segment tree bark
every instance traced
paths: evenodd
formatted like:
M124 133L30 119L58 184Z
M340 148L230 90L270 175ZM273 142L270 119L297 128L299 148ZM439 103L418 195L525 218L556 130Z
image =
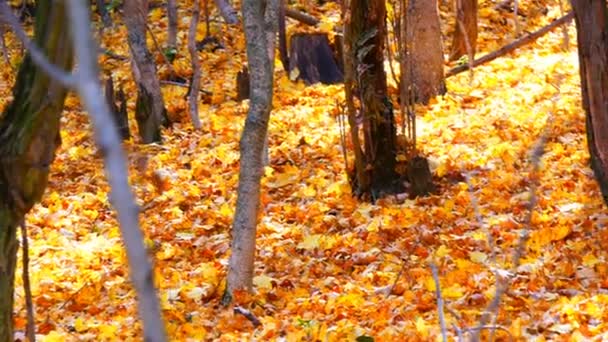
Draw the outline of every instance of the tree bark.
M124 2L124 21L127 27L128 33L128 41L132 56L131 65L138 91L135 116L138 124L139 134L144 144L152 143L161 141L160 129L163 119L167 117L159 81L156 74L156 66L152 56L147 47L146 40L146 14L148 11L148 0L130 0Z
M168 0L167 3L168 28L168 37L167 44L169 49L176 49L177 43L178 17L176 0ZM198 1L196 1L198 5Z
M396 191L395 181L398 177L395 171L396 157L396 133L392 105L387 95L386 75L384 69L385 21L386 9L384 0L350 0L350 13L351 17L348 23L346 36L349 41L349 47L343 52L352 54L344 67L352 60L353 64L354 78L359 94L361 105L360 111L363 118L363 127L364 147L363 162L355 160L355 166L364 170L355 170L356 182L353 187L355 193L360 195L369 194L372 200ZM349 117L349 121L352 130L357 130L355 118ZM354 114L349 109L349 116Z
M237 201L232 231L232 253L230 257L227 281L227 292L224 297L224 303L229 302L235 290L252 290L254 267L256 229L260 199L260 182L263 172L263 154L272 102L273 88L273 77L275 42L278 20L278 0L243 0L242 7L250 80L250 105L240 143L240 165Z
M16 229L23 220L25 215L42 196L47 184L50 163L54 160L56 148L60 145L59 129L60 119L67 90L58 82L50 78L34 64L28 53L20 67L13 92L14 98L6 110L0 122L0 342L13 341L13 317L14 276L16 259ZM69 36L64 2L41 0L37 2L35 34L36 43L46 54L52 63L65 70L70 70L72 65L72 47Z
M200 13L199 0L194 0L190 26L188 36L188 48L191 58L191 62L193 73L191 82L190 91L188 95L188 99L191 119L195 129L200 130L201 128L201 123L198 111L198 103L200 87L201 70L200 65L198 51L196 45L196 38L197 26L199 21Z
M477 20L478 0L456 0L456 20L455 27L449 59L451 61L459 59L462 55L469 55L469 51L474 57L476 50L476 44L478 32L477 29Z
M577 31L582 98L582 104L586 114L586 124L588 144L591 160L591 165L601 190L604 201L608 205L608 59L608 13L605 0L572 0L571 2L574 12Z
M407 29L406 42L410 60L412 83L415 100L418 103L427 103L433 96L445 94L446 90L444 79L443 66L443 52L440 25L437 4L437 0L410 0L408 5L407 16Z

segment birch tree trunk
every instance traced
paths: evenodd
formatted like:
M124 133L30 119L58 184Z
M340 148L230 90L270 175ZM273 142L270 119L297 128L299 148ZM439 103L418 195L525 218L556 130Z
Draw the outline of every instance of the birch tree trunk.
M260 182L263 172L263 153L270 113L272 106L275 37L278 23L278 0L243 0L242 7L250 80L250 105L240 143L240 164L238 194L235 214L232 231L232 252L229 262L227 291L224 297L224 303L229 302L235 290L252 290L252 282L254 271L256 229L260 199Z
M586 114L586 125L588 145L591 158L591 165L601 190L604 201L608 205L608 59L608 13L605 0L572 0L571 3L574 10L577 32L582 98L582 104Z
M13 308L14 282L17 246L16 229L23 220L25 215L42 196L47 184L49 168L55 157L55 151L60 144L59 125L67 90L58 82L49 77L35 65L28 53L21 64L13 90L14 98L0 119L0 342L13 341ZM65 7L63 1L38 0L37 5L35 31L35 42L46 55L50 62L65 70L70 70L73 62L72 50Z
M138 126L139 134L144 144L152 143L161 141L160 127L164 120L167 116L162 95L160 88L160 84L156 74L156 66L152 56L147 47L146 40L146 16L148 12L148 0L129 0L124 2L124 21L127 27L128 33L128 41L132 57L131 64L134 79L137 85L138 92L135 115Z

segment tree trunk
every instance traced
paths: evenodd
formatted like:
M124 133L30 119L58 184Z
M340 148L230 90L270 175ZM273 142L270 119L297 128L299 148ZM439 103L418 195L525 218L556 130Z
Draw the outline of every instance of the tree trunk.
M363 154L356 152L361 147L355 147L355 157L362 156L363 161L355 160L355 181L353 185L354 193L359 195L370 194L373 201L384 194L394 193L397 189L395 182L398 177L395 171L396 157L396 133L392 105L387 95L386 75L384 69L385 18L386 14L385 2L381 0L350 0L350 21L347 21L347 32L345 39L349 45L343 53L351 55L345 62L345 69L352 63L353 76L361 103L360 111L363 118ZM349 122L352 130L358 130L353 111L349 110Z
M449 59L451 61L459 59L462 55L468 55L470 50L471 55L474 57L476 51L477 29L477 18L478 0L456 0L456 20L455 27Z
M139 134L144 144L152 143L161 141L160 130L160 125L167 116L162 95L160 88L160 84L156 74L156 67L153 58L146 45L146 15L148 11L148 4L147 0L130 0L124 2L124 21L127 27L128 33L128 41L132 56L131 64L134 77L138 90L135 116L138 124Z
M250 80L250 106L240 143L240 169L237 201L232 231L232 253L230 259L227 280L227 291L224 297L224 303L229 302L235 290L251 290L254 270L254 264L256 229L260 199L260 182L263 171L263 153L272 103L273 85L274 47L278 21L278 0L243 0L242 7Z
M178 16L177 9L177 5L176 0L168 0L167 3L168 28L168 35L167 46L169 50L175 50L177 45ZM169 51L173 55L174 51Z
M191 63L193 72L188 99L191 119L195 129L200 130L201 128L201 123L198 110L198 105L200 86L201 71L198 51L196 47L196 35L200 14L199 1L194 1L192 12L191 21L188 36L188 48L191 58Z
M427 103L433 96L445 94L446 90L443 73L443 54L440 25L437 6L437 0L410 0L408 6L406 22L407 28L407 49L409 53L411 70L410 70L415 100L417 103Z
M0 123L0 342L13 341L13 306L14 284L17 242L15 233L18 225L24 220L24 216L41 197L46 187L50 165L54 159L56 148L60 145L59 125L67 90L57 82L52 80L35 65L28 54L20 66L13 92L14 98L2 116ZM72 47L68 30L64 2L41 0L37 2L35 34L36 43L46 54L50 62L69 71L72 65Z
M586 114L586 125L589 151L591 158L591 165L601 189L604 201L608 205L608 59L608 14L605 0L572 0L571 3L574 10L577 32L582 98L582 104Z

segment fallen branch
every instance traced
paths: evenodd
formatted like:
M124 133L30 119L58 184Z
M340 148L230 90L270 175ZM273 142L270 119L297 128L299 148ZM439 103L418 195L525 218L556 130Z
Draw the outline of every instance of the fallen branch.
M285 7L285 14L286 16L305 24L311 26L316 26L320 21L320 20L304 12L303 12L290 8Z
M25 222L23 219L21 223L22 245L22 278L25 296L27 315L26 335L30 342L36 342L35 329L35 324L33 304L32 296L29 273L29 252L27 232Z
M181 87L186 88L190 88L190 85L187 83L182 83L173 81L163 80L159 80L160 84L163 85L169 85ZM212 95L212 92L202 89L200 89L199 92L204 94L207 95Z
M234 307L234 313L236 313L240 314L244 316L257 328L257 327L262 325L261 321L250 311L239 306L235 306L237 307Z
M458 66L451 69L445 75L446 78L457 74L467 70L472 66L473 67L486 63L506 54L520 47L532 42L559 26L567 23L574 18L574 12L569 12L569 13L554 21L550 24L519 39L497 50L475 60L473 62Z

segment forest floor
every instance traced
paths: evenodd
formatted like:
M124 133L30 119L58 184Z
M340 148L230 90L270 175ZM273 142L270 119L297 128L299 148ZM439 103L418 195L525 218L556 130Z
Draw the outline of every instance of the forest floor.
M235 76L244 62L244 38L240 27L227 27L213 21L211 34L221 38L226 49L203 51L203 88L212 94L203 98L200 108L203 130L194 131L188 118L184 87L162 86L170 116L178 122L163 132L163 144L143 146L136 139L126 142L133 186L143 210L141 221L155 268L165 321L171 340L241 340L334 341L369 336L379 341L436 340L441 335L431 263L437 265L449 339L468 335L494 297L496 276L514 275L493 324L498 340L600 340L608 338L608 216L589 165L585 134L585 115L581 108L575 28L568 25L570 44L565 52L561 28L490 63L447 79L448 94L418 108L418 147L430 159L440 191L432 196L410 200L385 199L370 205L352 197L344 168L335 101L344 98L342 86L308 86L290 81L277 60L274 106L269 130L270 162L263 181L262 214L258 228L255 295L238 298L239 304L252 312L263 324L258 327L219 303L224 288L239 165L238 144L248 104L235 102ZM63 141L55 159L46 195L27 217L30 241L31 277L38 332L42 341L141 340L135 293L129 281L127 262L115 216L108 201L108 188L100 158L91 135L90 121L73 94L67 99L61 135ZM512 14L495 10L493 0L480 2L480 40L478 57L494 50L514 39ZM531 32L560 16L557 0L522 3L521 28ZM102 57L102 66L132 96L128 107L133 110L135 93L128 62ZM180 7L180 49L174 66L178 74L188 77L191 72L185 43L190 11ZM103 33L104 46L117 54L128 55L125 28L119 25ZM339 19L339 5L330 3L321 6L306 4L323 23L319 28L328 32ZM8 103L16 72L0 60L0 110ZM546 143L538 177L533 176L529 153L544 134ZM17 275L16 328L23 332L26 322L21 277ZM162 8L150 12L151 27L161 42L165 42L166 21ZM520 235L527 228L531 234L519 267L511 271L512 257ZM7 35L12 64L16 66L22 56L12 34ZM537 201L529 226L527 222L529 193L535 183ZM443 26L453 27L453 18L442 8ZM170 73L156 52L161 77ZM291 23L289 32L311 29ZM205 37L204 24L199 25L199 40ZM462 175L470 175L471 193Z

